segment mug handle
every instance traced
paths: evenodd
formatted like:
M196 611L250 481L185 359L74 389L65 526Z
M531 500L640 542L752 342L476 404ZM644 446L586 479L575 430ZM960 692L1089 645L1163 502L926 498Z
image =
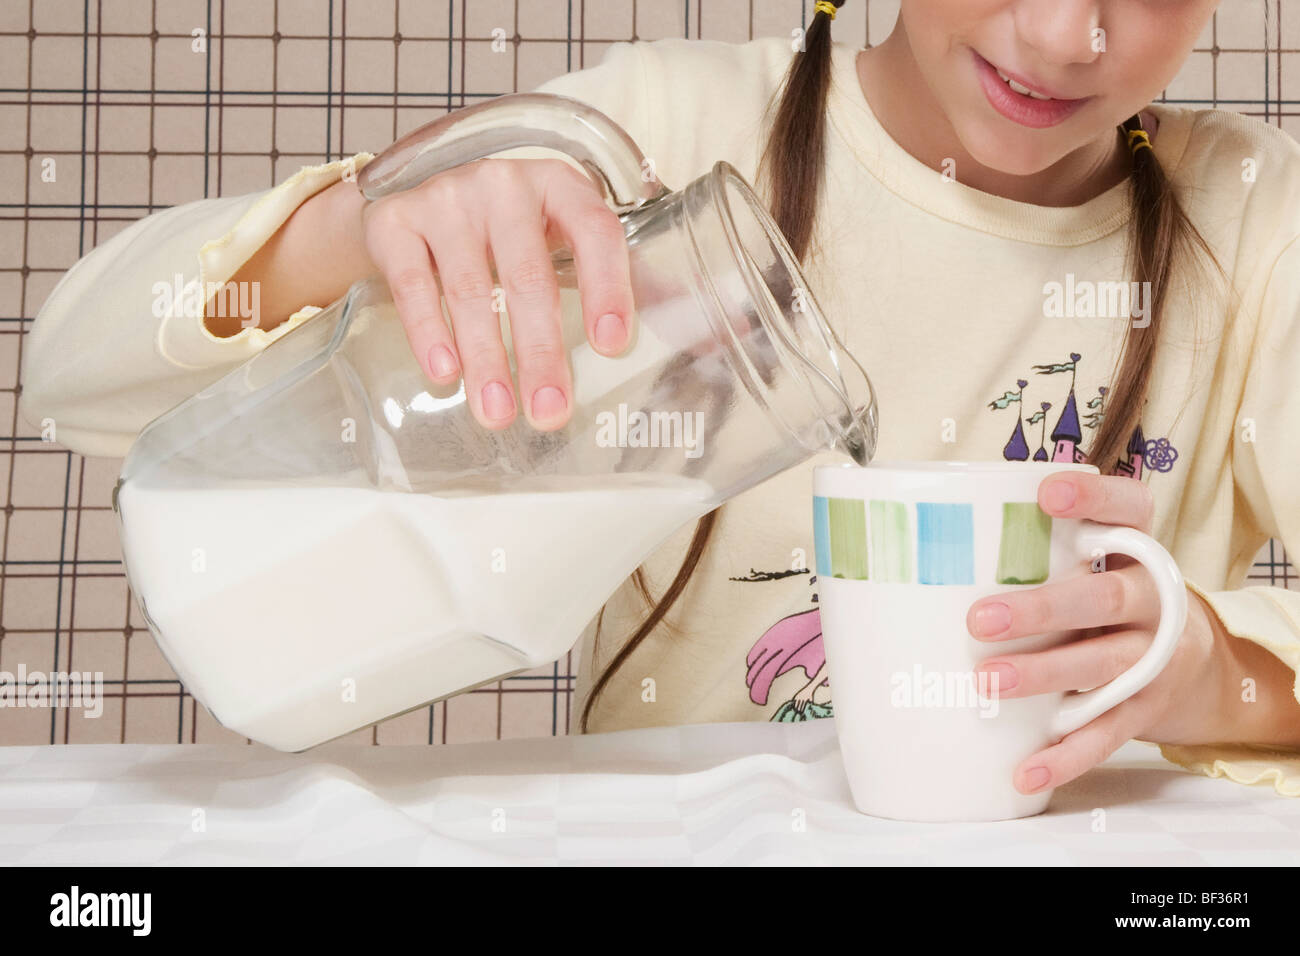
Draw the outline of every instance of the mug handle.
M1068 696L1053 720L1052 731L1058 739L1078 729L1143 689L1161 672L1171 657L1184 630L1188 611L1188 599L1183 577L1176 563L1166 549L1153 538L1132 528L1084 521L1076 541L1082 557L1089 558L1097 551L1126 555L1138 561L1153 578L1160 602L1160 620L1151 644L1135 664L1113 680L1093 690Z

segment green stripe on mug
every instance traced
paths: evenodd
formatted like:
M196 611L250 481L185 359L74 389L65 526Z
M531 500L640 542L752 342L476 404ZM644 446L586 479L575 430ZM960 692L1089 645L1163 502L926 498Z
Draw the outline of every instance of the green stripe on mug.
M868 580L868 568L866 534L866 514L865 503L862 499L830 498L828 502L828 518L830 534L831 567L832 577L860 580Z
M1040 509L1036 502L1004 502L997 572L997 584L1038 584L1048 580L1049 572L1052 519Z
M870 506L871 559L877 581L896 583L910 583L912 579L911 555L912 551L912 537L909 525L908 510L904 502L872 500Z

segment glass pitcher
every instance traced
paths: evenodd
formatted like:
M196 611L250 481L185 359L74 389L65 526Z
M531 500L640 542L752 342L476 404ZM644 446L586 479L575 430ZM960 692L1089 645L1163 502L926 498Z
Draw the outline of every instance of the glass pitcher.
M190 692L226 727L279 749L298 751L449 695L556 660L567 651L618 585L673 531L730 498L822 450L837 448L864 465L875 451L875 405L867 375L836 339L778 229L738 172L724 161L678 193L645 174L641 151L611 119L574 99L517 93L448 115L401 140L363 170L359 184L368 199L410 187L439 171L514 147L539 146L565 151L590 173L626 225L635 307L634 342L619 358L602 357L585 342L576 290L562 293L574 392L572 421L562 429L540 433L520 417L504 431L487 430L472 418L461 383L439 388L424 377L381 280L358 281L346 296L146 427L128 453L114 496L129 583L164 655ZM574 272L570 254L554 254L562 285Z

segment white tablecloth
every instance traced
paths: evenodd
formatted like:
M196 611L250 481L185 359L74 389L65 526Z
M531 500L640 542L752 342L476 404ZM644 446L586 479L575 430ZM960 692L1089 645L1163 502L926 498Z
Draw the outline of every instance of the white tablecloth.
M1047 815L991 824L908 824L865 817L852 809L830 719L794 724L721 724L439 747L329 745L302 755L285 755L257 747L186 745L92 745L0 748L0 863L11 864L461 863L938 864L1295 864L1300 861L1300 800L1278 796L1271 786L1250 787L1189 774L1163 761L1153 747L1131 742L1102 767L1058 791Z

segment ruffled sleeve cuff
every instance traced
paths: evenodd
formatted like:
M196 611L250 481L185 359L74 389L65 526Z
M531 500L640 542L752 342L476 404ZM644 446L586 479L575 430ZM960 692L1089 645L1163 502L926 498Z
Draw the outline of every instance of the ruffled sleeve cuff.
M1235 637L1251 641L1270 651L1294 671L1300 671L1300 594L1275 587L1255 587L1208 593L1188 581L1187 586L1208 604L1220 619L1226 631ZM1217 778L1225 778L1243 784L1272 784L1278 793L1287 796L1300 796L1300 752L1259 747L1243 744L1215 744L1211 745L1160 745L1164 758L1189 770ZM1300 702L1300 693L1294 684L1292 692Z
M1283 796L1300 796L1300 754L1282 751L1275 751L1243 745L1160 745L1160 751L1164 758L1189 770L1215 778L1225 778L1245 785L1272 784L1276 791Z
M363 152L348 158L317 166L305 167L258 199L226 233L203 244L198 253L198 274L194 280L200 290L216 288L226 283L287 220L304 201L342 179L352 177L373 158L373 153ZM158 349L168 361L181 368L204 368L251 356L319 312L323 302L305 305L273 329L245 328L230 336L215 336L208 330L202 315L195 315L193 309L175 308L164 320L159 331ZM187 287L180 293L191 298L195 292Z

